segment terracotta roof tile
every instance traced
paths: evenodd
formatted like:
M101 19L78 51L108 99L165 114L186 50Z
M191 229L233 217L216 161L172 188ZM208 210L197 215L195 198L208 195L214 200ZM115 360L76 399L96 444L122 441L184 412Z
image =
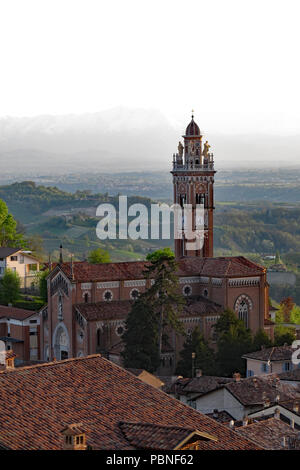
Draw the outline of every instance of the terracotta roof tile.
M300 450L299 431L294 430L290 426L279 419L273 418L263 420L255 423L236 428L237 433L242 436L250 439L254 442L259 442L264 449L271 450L285 450L289 449L289 442L296 444L296 448ZM285 439L285 445L283 448L283 439Z
M27 310L8 306L0 305L0 318L10 318L18 320L23 320L27 318L36 314L35 312L31 310Z
M296 350L289 346L279 346L277 347L267 348L257 351L245 354L244 355L243 357L246 358L254 359L262 361L290 361L291 359L292 353Z
M121 422L120 427L126 439L137 449L146 449L165 450L176 449L177 446L194 433L194 429L190 427L188 428L176 426L163 426L154 424L136 423L131 423ZM196 434L192 440L199 441L199 447L201 448L204 441L209 441L208 436L202 436L196 433Z
M232 382L225 385L226 389L241 403L245 406L260 405L264 405L267 400L272 404L276 403L278 399L282 401L290 400L297 396L297 391L288 385L281 383L277 376L271 374L257 377L251 377Z
M238 257L198 258L181 258L179 261L179 267L178 274L182 276L194 275L213 276L247 276L259 275L263 273L266 269L240 256ZM146 261L123 262L113 263L93 264L83 261L81 262L73 262L73 271L74 279L81 282L96 281L108 281L132 279L144 279L143 271L147 265ZM67 262L60 265L53 265L54 269L59 266L67 276L71 279L71 263Z
M49 363L6 371L0 373L0 446L12 449L62 449L61 429L71 423L82 423L82 427L86 429L87 443L95 449L135 449L134 445L129 442L119 426L119 422L132 422L164 426L181 427L208 433L216 437L218 441L203 441L202 448L209 449L254 449L259 447L240 436L231 430L191 408L170 397L163 392L143 382L132 374L98 355Z

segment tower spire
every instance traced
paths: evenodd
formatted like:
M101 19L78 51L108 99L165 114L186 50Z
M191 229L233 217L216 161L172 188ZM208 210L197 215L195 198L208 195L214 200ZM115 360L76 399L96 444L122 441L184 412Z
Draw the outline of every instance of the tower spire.
M62 264L63 262L63 255L62 250L63 248L61 243L60 248L59 263Z
M199 127L194 120L194 110L192 110L191 120L186 129L184 136L183 134L184 143L179 142L178 149L178 153L173 156L173 168L171 172L173 176L174 196L174 203L180 205L183 213L182 220L180 224L179 239L175 239L175 254L177 258L184 256L213 257L213 217L214 203L213 192L214 176L215 172L214 168L213 155L210 151L210 146L206 140L202 150L202 135ZM188 207L192 207L191 222L195 243L191 242L190 235L185 233Z

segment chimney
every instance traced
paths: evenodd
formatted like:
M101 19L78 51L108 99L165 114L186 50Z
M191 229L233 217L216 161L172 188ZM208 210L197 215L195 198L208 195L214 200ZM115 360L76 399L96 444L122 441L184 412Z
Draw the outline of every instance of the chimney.
M276 408L274 414L274 418L279 419L280 419L280 409L278 408Z
M294 402L293 405L293 411L297 413L299 412L299 404L296 402Z
M15 361L16 354L13 353L13 350L8 350L10 351L5 351L5 369L14 369L15 367L14 361Z
M241 374L239 372L235 372L233 375L233 377L237 383L238 382L241 380Z
M196 369L196 377L201 377L202 375L202 370L200 369Z
M59 263L62 264L63 262L62 246L62 243L60 246L60 250Z
M248 424L248 417L246 414L243 418L243 426L247 426Z
M234 427L234 420L230 420L229 425L229 426L232 430Z
M81 423L66 425L61 431L63 438L63 450L87 450L86 439L86 434Z

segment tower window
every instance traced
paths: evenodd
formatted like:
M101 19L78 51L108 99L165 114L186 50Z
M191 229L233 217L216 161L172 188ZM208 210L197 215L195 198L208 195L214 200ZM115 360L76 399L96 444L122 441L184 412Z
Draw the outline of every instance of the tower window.
M203 193L199 194L196 194L196 204L206 205L205 204L205 194L201 194Z
M87 303L88 303L89 299L89 297L88 293L85 293L84 296L84 302Z

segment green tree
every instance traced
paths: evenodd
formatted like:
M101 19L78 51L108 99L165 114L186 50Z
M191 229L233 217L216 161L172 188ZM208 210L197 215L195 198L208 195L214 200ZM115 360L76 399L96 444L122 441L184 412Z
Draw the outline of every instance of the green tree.
M26 246L24 239L22 234L17 231L17 223L11 214L8 213L8 209L6 203L0 199L0 246L21 247L21 248Z
M296 305L295 305L292 310L290 314L290 321L291 323L300 324L300 307Z
M158 351L158 326L157 317L150 304L148 303L146 298L142 295L134 302L126 321L126 330L122 337L125 346L122 355L125 367L137 368L141 368L153 373L158 367L160 363L160 357Z
M296 338L295 330L291 328L285 327L281 325L275 327L274 341L274 345L277 346L283 346L284 344L291 345L292 343Z
M179 314L186 301L179 292L179 282L177 272L178 266L176 262L174 253L169 248L165 248L147 255L147 260L149 263L144 273L147 278L154 281L151 287L146 291L145 296L147 301L157 315L159 340L158 341L158 348L159 356L161 356L163 335L164 330L172 329L178 333L185 334L179 318Z
M88 255L88 262L93 264L108 263L110 262L110 256L108 252L101 248L97 248L97 249L90 251Z
M245 373L245 362L242 358L242 355L252 350L252 338L251 331L245 327L244 322L236 317L235 313L228 308L220 317L216 324L215 329L217 336L217 344L218 348L217 357L217 362L220 375L231 376L235 372Z
M7 304L15 302L20 296L20 278L17 272L13 271L9 269L6 269L3 277L0 284L0 302L3 304Z
M275 259L275 263L274 263L275 265L283 263L282 262L280 256L279 250L277 250L276 253Z
M39 290L40 296L43 300L46 304L48 300L47 280L48 279L46 279L49 273L49 269L45 269L45 270L37 274L38 280Z
M200 331L199 327L196 327L193 331L191 335L187 338L180 353L180 359L177 365L176 373L185 377L192 377L193 371L193 365L192 353L195 353L194 366L194 374L196 369L201 369L204 375L210 375L214 374L216 369L215 360L215 356L214 352L208 345Z
M261 329L259 329L256 333L253 339L253 351L257 351L261 349L262 345L263 346L266 348L272 347L273 344L271 340L265 331Z

